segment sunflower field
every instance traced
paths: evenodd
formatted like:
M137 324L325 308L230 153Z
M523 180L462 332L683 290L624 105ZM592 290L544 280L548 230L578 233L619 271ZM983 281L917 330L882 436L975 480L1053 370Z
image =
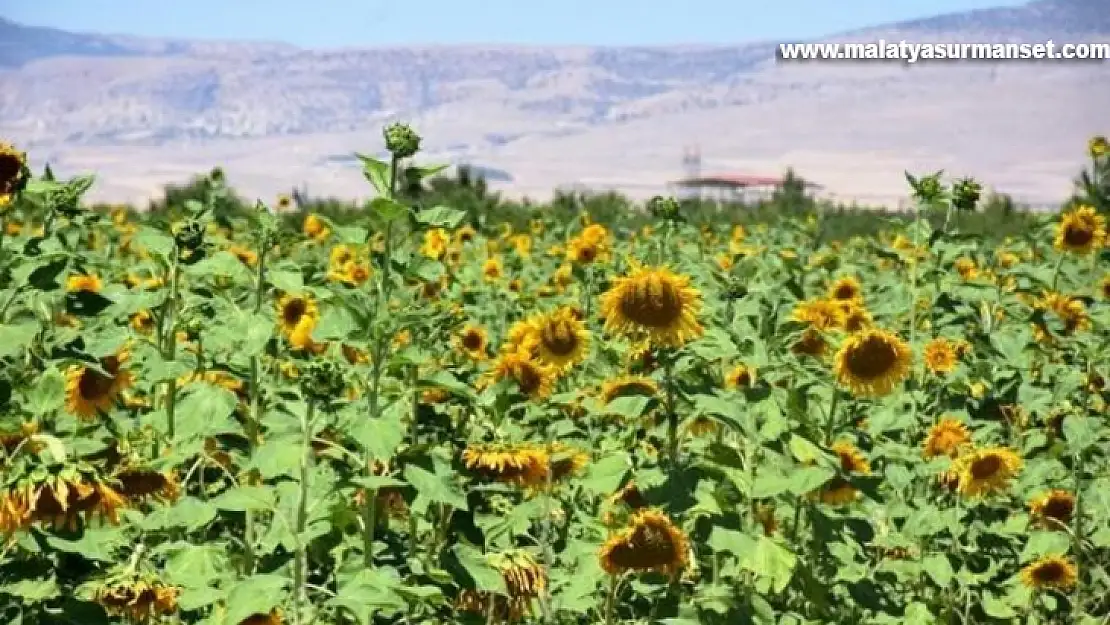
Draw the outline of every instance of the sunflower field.
M976 210L981 187L973 181L907 176L918 211L875 236L826 239L820 213L768 227L691 223L679 202L658 197L641 214L647 225L601 224L587 212L499 227L449 205L415 206L398 190L404 178L430 178L443 168L416 164L421 139L409 126L394 123L383 132L389 159L359 156L376 199L340 219L263 204L232 218L219 210L230 192L214 173L202 196L173 205L173 217L92 210L82 198L94 179L33 175L22 152L0 144L0 534L0 622L13 625L186 624L225 625L688 624L1110 624L1110 283L1106 212L1110 210L1110 151L1104 138L1092 139L1077 201L1060 214L1033 216L1019 236L993 240L959 231L959 215Z

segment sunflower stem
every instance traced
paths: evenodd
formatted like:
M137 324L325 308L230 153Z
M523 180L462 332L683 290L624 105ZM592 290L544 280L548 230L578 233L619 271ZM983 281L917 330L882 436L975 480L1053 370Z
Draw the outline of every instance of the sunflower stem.
M255 354L250 357L250 411L246 423L248 452L248 458L252 458L257 447L262 414L261 393L261 371L259 355ZM256 530L254 512L248 509L245 513L244 537L245 555L244 569L246 575L252 575L257 557L254 551ZM259 314L262 308L265 294L265 274L267 245L263 244L259 250L254 299L254 314ZM252 481L253 476L249 475L247 480Z
M365 568L372 568L373 566L375 536L377 520L377 497L378 491L375 489L364 489L365 499L361 507L361 511L363 526L363 562Z
M610 581L609 590L607 594L604 612L606 625L613 625L615 622L616 601L618 593L619 583L619 575L610 575Z
M668 454L672 471L677 470L679 462L679 439L678 435L679 421L675 403L675 388L673 372L673 354L669 353L664 360L664 368L666 388L667 438Z
M1054 266L1053 274L1051 284L1051 289L1054 293L1057 289L1063 262L1065 258L1065 254L1060 253Z
M310 487L310 466L312 450L312 426L315 416L315 402L309 399L301 421L301 446L299 464L299 487L297 508L294 526L295 558L294 565L294 625L300 625L302 621L302 610L307 601L306 579L307 575L307 546L304 541L303 535L307 525L308 511L308 499Z

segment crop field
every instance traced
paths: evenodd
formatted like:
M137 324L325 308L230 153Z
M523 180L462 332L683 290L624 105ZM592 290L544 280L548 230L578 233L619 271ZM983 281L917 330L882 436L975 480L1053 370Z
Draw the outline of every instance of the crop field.
M227 625L349 625L490 623L719 625L886 624L1109 624L1110 616L1110 260L1105 213L1110 210L1110 151L1104 138L1093 138L1075 196L1056 214L1014 216L1018 234L969 233L960 226L980 208L980 185L935 174L906 178L918 211L904 218L868 217L881 228L865 236L827 237L838 216L818 211L762 225L723 218L695 221L687 204L659 197L634 216L603 221L589 211L538 207L522 220L495 220L475 207L413 201L405 189L433 180L440 169L419 159L420 136L403 124L382 133L389 159L360 158L376 199L343 214L265 202L227 211L232 191L216 169L196 194L147 211L87 206L81 196L95 180L31 171L18 148L0 144L0 534L0 622L13 625L186 624Z

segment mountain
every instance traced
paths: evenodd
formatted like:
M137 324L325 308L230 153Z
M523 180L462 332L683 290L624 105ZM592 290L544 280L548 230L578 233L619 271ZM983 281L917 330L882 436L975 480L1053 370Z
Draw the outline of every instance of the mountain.
M773 175L792 165L840 198L866 202L892 202L904 194L903 168L974 175L1028 203L1050 203L1065 195L1082 159L1087 135L1105 131L1105 103L1110 101L1104 63L1089 62L918 63L777 62L775 41L726 46L634 47L415 46L400 48L305 49L281 43L164 40L29 27L0 19L0 133L63 172L93 170L100 174L96 192L105 199L140 200L163 185L220 163L241 190L264 197L307 183L311 192L364 196L365 184L350 163L350 152L379 150L381 124L396 118L412 121L425 137L429 160L480 162L507 172L501 187L516 193L542 194L562 184L614 188L642 196L664 192L664 182L682 175L680 156L687 145L700 144L705 168ZM905 40L915 42L1107 41L1110 19L1101 0L1040 0L1021 6L981 10L873 27L831 36L824 41Z

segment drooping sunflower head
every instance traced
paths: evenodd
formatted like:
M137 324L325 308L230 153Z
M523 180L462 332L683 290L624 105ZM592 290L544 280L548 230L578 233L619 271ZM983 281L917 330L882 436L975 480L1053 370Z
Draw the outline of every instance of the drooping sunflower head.
M1068 528L1075 511L1076 501L1075 495L1066 490L1054 489L1033 499L1028 502L1031 514L1038 524L1053 529Z
M542 447L528 444L510 445L488 445L481 444L468 446L462 453L462 461L465 467L486 479L533 488L540 488L546 484L551 462L547 450Z
M171 615L177 611L178 589L163 583L155 578L143 576L128 580L118 580L98 587L95 592L94 599L109 615L125 617L134 623L146 623L159 617Z
M1009 487L1010 482L1020 470L1023 464L1021 457L1010 449L997 447L970 450L960 455L953 464L952 470L958 477L958 491L966 497L979 497L1000 492Z
M1037 590L1053 589L1058 590L1068 590L1074 587L1078 580L1078 569L1072 561L1061 555L1049 555L1036 560L1023 568L1020 575L1022 583L1028 587Z
M525 599L537 598L547 586L547 575L542 565L529 552L520 549L494 554L488 557L489 563L502 574L510 598Z
M697 437L701 437L711 435L717 433L720 429L720 425L718 421L706 415L696 415L687 421L685 427L686 431L691 435Z
M465 244L471 242L476 238L477 234L476 230L468 224L460 227L454 233L454 239L457 244Z
M583 321L579 319L570 307L561 307L549 313L536 316L532 321L534 329L536 355L541 361L554 367L561 372L568 370L586 358L590 336Z
M724 383L726 388L731 389L740 389L752 387L756 381L756 368L744 364L739 364L728 371L725 376Z
M1106 239L1106 219L1091 206L1083 205L1063 215L1057 225L1054 245L1057 250L1079 254L1087 254L1104 246Z
M626 527L608 539L599 552L599 560L603 569L612 576L628 571L639 572L654 571L674 576L685 570L689 562L689 541L685 533L664 513L653 509L642 509L633 513Z
M29 177L26 155L8 143L0 142L0 199L0 205L7 204L11 196L23 189Z
M129 351L121 350L115 354L101 358L98 363L99 368L88 365L73 365L66 372L66 407L69 412L82 419L92 419L102 411L108 411L113 405L120 392L129 387L132 381L131 373L124 368L130 357Z
M1082 299L1055 292L1047 292L1033 305L1036 309L1052 315L1063 323L1062 336L1069 336L1079 331L1084 331L1090 328L1092 322ZM1047 324L1041 323L1034 323L1034 336L1039 342L1053 343L1054 334Z
M651 378L644 376L621 376L603 382L598 394L600 400L603 404L607 404L620 397L642 396L647 397L657 397L660 391L658 383Z
M952 418L942 418L931 427L923 444L923 457L927 459L944 456L954 459L958 456L962 448L971 441L971 434L965 423Z
M953 266L962 279L966 281L970 281L976 279L980 274L980 270L977 264L973 259L966 257L962 257L955 260Z
M800 302L794 308L791 315L792 320L807 324L812 330L825 331L843 327L845 310L839 301L829 299L813 299Z
M868 329L847 337L836 354L835 363L835 374L839 383L849 388L855 395L863 397L875 397L887 395L908 376L912 360L912 353L909 346L898 336L881 329Z
M955 370L959 362L959 348L957 343L941 336L930 341L925 345L923 354L925 365L930 372L939 375L950 373Z
M559 373L553 367L534 358L530 352L519 349L502 351L487 374L487 380L495 382L505 380L513 381L519 393L532 399L541 399L547 397L551 392Z
M837 279L830 284L827 295L828 299L836 301L851 301L862 300L863 296L861 283L855 276L844 276Z
M578 474L589 464L590 457L588 453L580 449L556 442L549 449L551 481L558 482L570 476Z
M68 277L66 281L66 291L72 293L82 292L99 293L103 286L102 280L95 274L75 274Z
M816 357L820 357L824 355L828 345L821 333L811 327L803 331L800 337L791 346L791 350L794 354Z
M180 496L180 488L176 476L170 472L160 472L136 467L125 469L116 473L113 478L117 484L117 492L131 500L139 500L154 499L162 501L174 501Z
M283 612L279 609L274 607L270 612L264 613L255 613L240 621L237 625L283 625Z
M680 347L687 342L700 337L704 330L697 317L702 305L700 292L690 284L690 277L676 274L665 268L651 268L641 267L633 270L629 275L614 279L610 288L601 298L601 308L607 331L633 337L645 336L654 344L670 347Z
M152 314L148 309L143 309L131 315L129 319L130 324L133 329L141 334L148 335L154 331L156 324Z
M1110 300L1110 275L1106 275L1100 282L1099 287L1099 293L1103 299Z
M456 348L469 358L476 361L482 361L488 359L488 332L483 328L473 324L467 324L458 333L455 338Z
M869 310L863 305L861 300L846 300L841 302L842 316L840 328L846 332L851 333L855 333L869 328L873 326L873 319Z
M853 444L847 441L837 441L831 445L830 449L837 455L840 465L840 469L845 473L867 475L871 473L870 465L863 453Z

